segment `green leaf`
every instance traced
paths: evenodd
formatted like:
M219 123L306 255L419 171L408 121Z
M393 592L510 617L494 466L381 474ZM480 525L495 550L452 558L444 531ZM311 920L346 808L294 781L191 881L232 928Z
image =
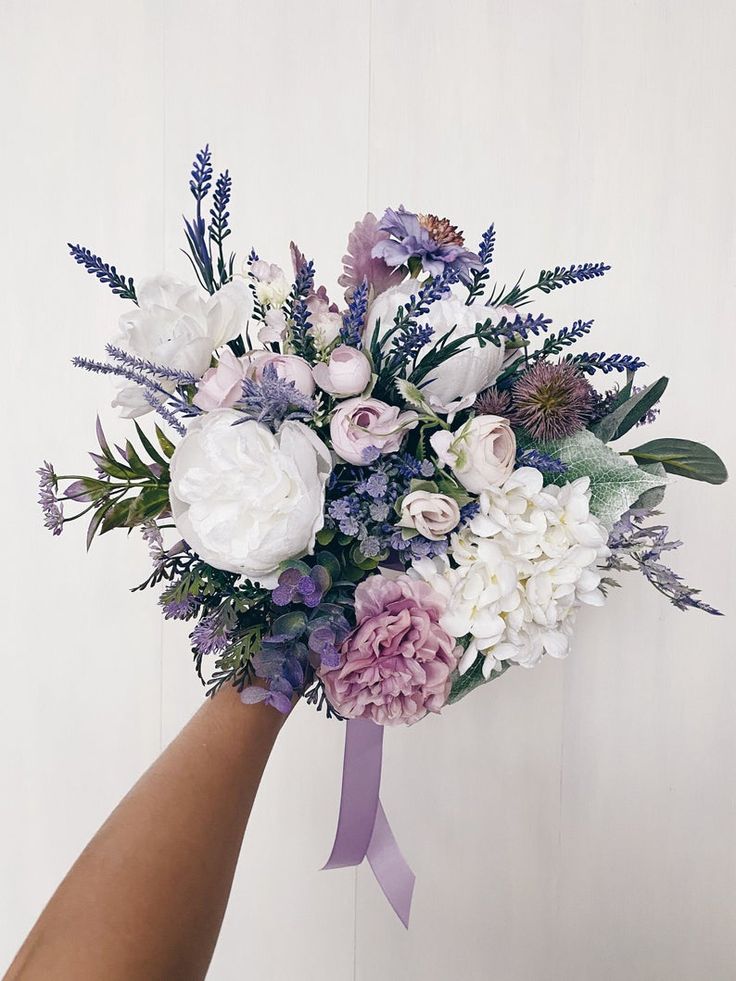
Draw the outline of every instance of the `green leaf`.
M158 442L165 456L170 459L173 455L175 449L174 445L163 432L157 424L155 430Z
M150 478L152 475L147 465L141 459L132 443L127 439L125 448L126 456L132 469L133 469L137 476L144 478Z
M552 476L547 482L562 485L585 475L590 478L591 510L609 530L646 490L665 484L665 478L646 472L637 466L633 466L623 457L604 443L588 430L582 430L574 435L560 440L540 444L539 449L543 452L556 457L567 466L566 473Z
M688 440L672 438L664 438L651 441L627 451L638 463L660 463L670 473L714 484L721 484L727 479L728 473L724 463L714 451L703 444Z
M634 507L652 510L656 509L662 502L664 498L666 489L666 483L661 486L652 488L644 492L635 502ZM648 473L656 475L662 478L666 481L666 472L661 463L650 463L648 464L639 464L640 468Z
M142 523L152 518L157 517L169 507L169 496L167 487L154 486L144 489L131 503L127 524L131 527Z
M334 529L327 528L323 528L316 534L316 541L323 546L329 545L336 535Z
M504 662L499 670L494 670L487 680L483 675L482 670L485 658L480 655L470 668L462 675L456 674L453 680L450 694L448 700L448 704L454 704L475 689L494 680L499 677L510 667L512 662L508 661Z
M141 444L152 460L162 466L167 468L168 464L167 459L162 456L140 426L138 422L134 419L134 424Z
M116 502L111 506L105 515L100 528L100 534L104 534L118 527L124 527L127 525L131 507L135 501L127 498Z
M86 538L86 546L88 552L94 537L107 512L112 506L112 502L108 501L100 506L93 514L88 527Z
M592 427L591 431L605 443L619 438L636 425L653 405L658 402L668 385L669 379L664 376L632 397L625 399L611 412ZM630 382L627 386L630 392Z
M136 477L135 472L130 468L111 459L98 458L96 462L101 470L109 476L116 479L128 481Z

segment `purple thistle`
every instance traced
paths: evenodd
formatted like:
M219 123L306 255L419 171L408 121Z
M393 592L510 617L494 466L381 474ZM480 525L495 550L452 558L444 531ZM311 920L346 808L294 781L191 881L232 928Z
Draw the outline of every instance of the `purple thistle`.
M571 435L583 428L591 416L594 396L590 385L576 366L568 362L557 364L539 362L522 374L513 386L513 421L524 428L532 437L544 441L556 439Z
M44 516L44 526L56 536L60 535L63 529L64 519L62 505L57 496L58 479L51 464L45 461L43 466L36 471L39 476L39 495L38 500Z
M294 382L279 378L275 364L267 364L263 370L260 382L246 377L243 382L241 399L232 406L243 415L243 419L237 421L234 425L250 420L254 420L277 427L284 419L310 419L316 410L316 401L298 390Z
M501 390L494 386L482 392L477 398L473 407L478 415L490 415L504 417L508 418L511 408L511 394L506 390Z

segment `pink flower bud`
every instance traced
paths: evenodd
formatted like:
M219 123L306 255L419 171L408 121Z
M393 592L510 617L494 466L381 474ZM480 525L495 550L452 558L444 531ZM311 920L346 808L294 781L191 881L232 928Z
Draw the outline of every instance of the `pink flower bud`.
M313 367L312 372L317 385L325 391L337 397L355 396L364 392L370 382L371 374L371 365L365 354L355 348L345 345L341 345L333 350L327 363L318 363Z

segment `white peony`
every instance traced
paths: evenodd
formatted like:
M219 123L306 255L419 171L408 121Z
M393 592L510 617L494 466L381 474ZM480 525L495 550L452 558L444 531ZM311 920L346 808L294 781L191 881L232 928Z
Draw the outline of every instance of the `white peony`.
M464 350L457 353L430 373L428 382L421 385L424 396L432 396L436 405L445 406L471 393L477 394L491 385L502 369L504 357L504 347L489 343L482 347L476 339L467 342ZM493 309L476 304L468 306L464 301L465 287L455 286L450 294L430 305L428 313L419 318L420 324L429 324L434 332L430 341L421 352L425 355L434 343L454 329L452 340L475 332L476 323L495 318ZM364 337L369 340L372 336L376 323L380 318L380 334L384 334L391 329L398 309L407 302L412 294L416 295L421 286L416 279L409 279L377 296L369 308Z
M133 355L158 364L188 372L200 378L209 367L213 351L240 335L253 311L252 295L244 282L236 281L227 284L213 295L203 295L199 288L182 283L167 275L161 275L142 283L138 290L138 306L131 307L121 316L116 344ZM123 418L134 418L152 410L140 386L125 382L112 405L120 406ZM176 382L159 382L162 388L173 391Z
M568 652L576 612L581 604L602 605L599 565L608 554L606 529L589 511L589 479L584 477L562 486L543 486L542 473L531 468L519 468L501 487L488 489L480 496L478 513L452 539L449 556L415 562L412 572L429 582L447 601L447 610L440 623L453 637L471 637L458 668L463 674L481 653L484 657L483 673L486 677L503 662L510 661L531 668L545 653L560 658Z
M251 420L234 425L242 416L236 410L220 408L197 419L177 447L171 460L170 502L174 520L182 537L200 557L212 566L243 575L266 586L275 586L278 565L288 559L300 557L313 551L316 533L323 527L325 487L332 465L329 451L311 429L299 422L285 421L275 435L263 424Z

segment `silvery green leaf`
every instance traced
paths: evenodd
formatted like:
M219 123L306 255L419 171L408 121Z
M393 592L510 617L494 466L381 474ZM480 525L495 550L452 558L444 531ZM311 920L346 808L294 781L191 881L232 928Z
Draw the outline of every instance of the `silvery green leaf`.
M662 502L665 495L666 483L661 486L652 488L644 492L635 503L635 508L641 508L652 510L656 509ZM650 463L648 464L639 464L640 469L660 477L667 481L666 472L661 463Z
M582 430L572 436L540 445L541 450L561 460L567 467L566 473L552 477L547 481L561 486L583 476L590 477L591 510L608 529L649 489L663 485L667 481L663 476L650 473L631 463L604 443L590 431Z

